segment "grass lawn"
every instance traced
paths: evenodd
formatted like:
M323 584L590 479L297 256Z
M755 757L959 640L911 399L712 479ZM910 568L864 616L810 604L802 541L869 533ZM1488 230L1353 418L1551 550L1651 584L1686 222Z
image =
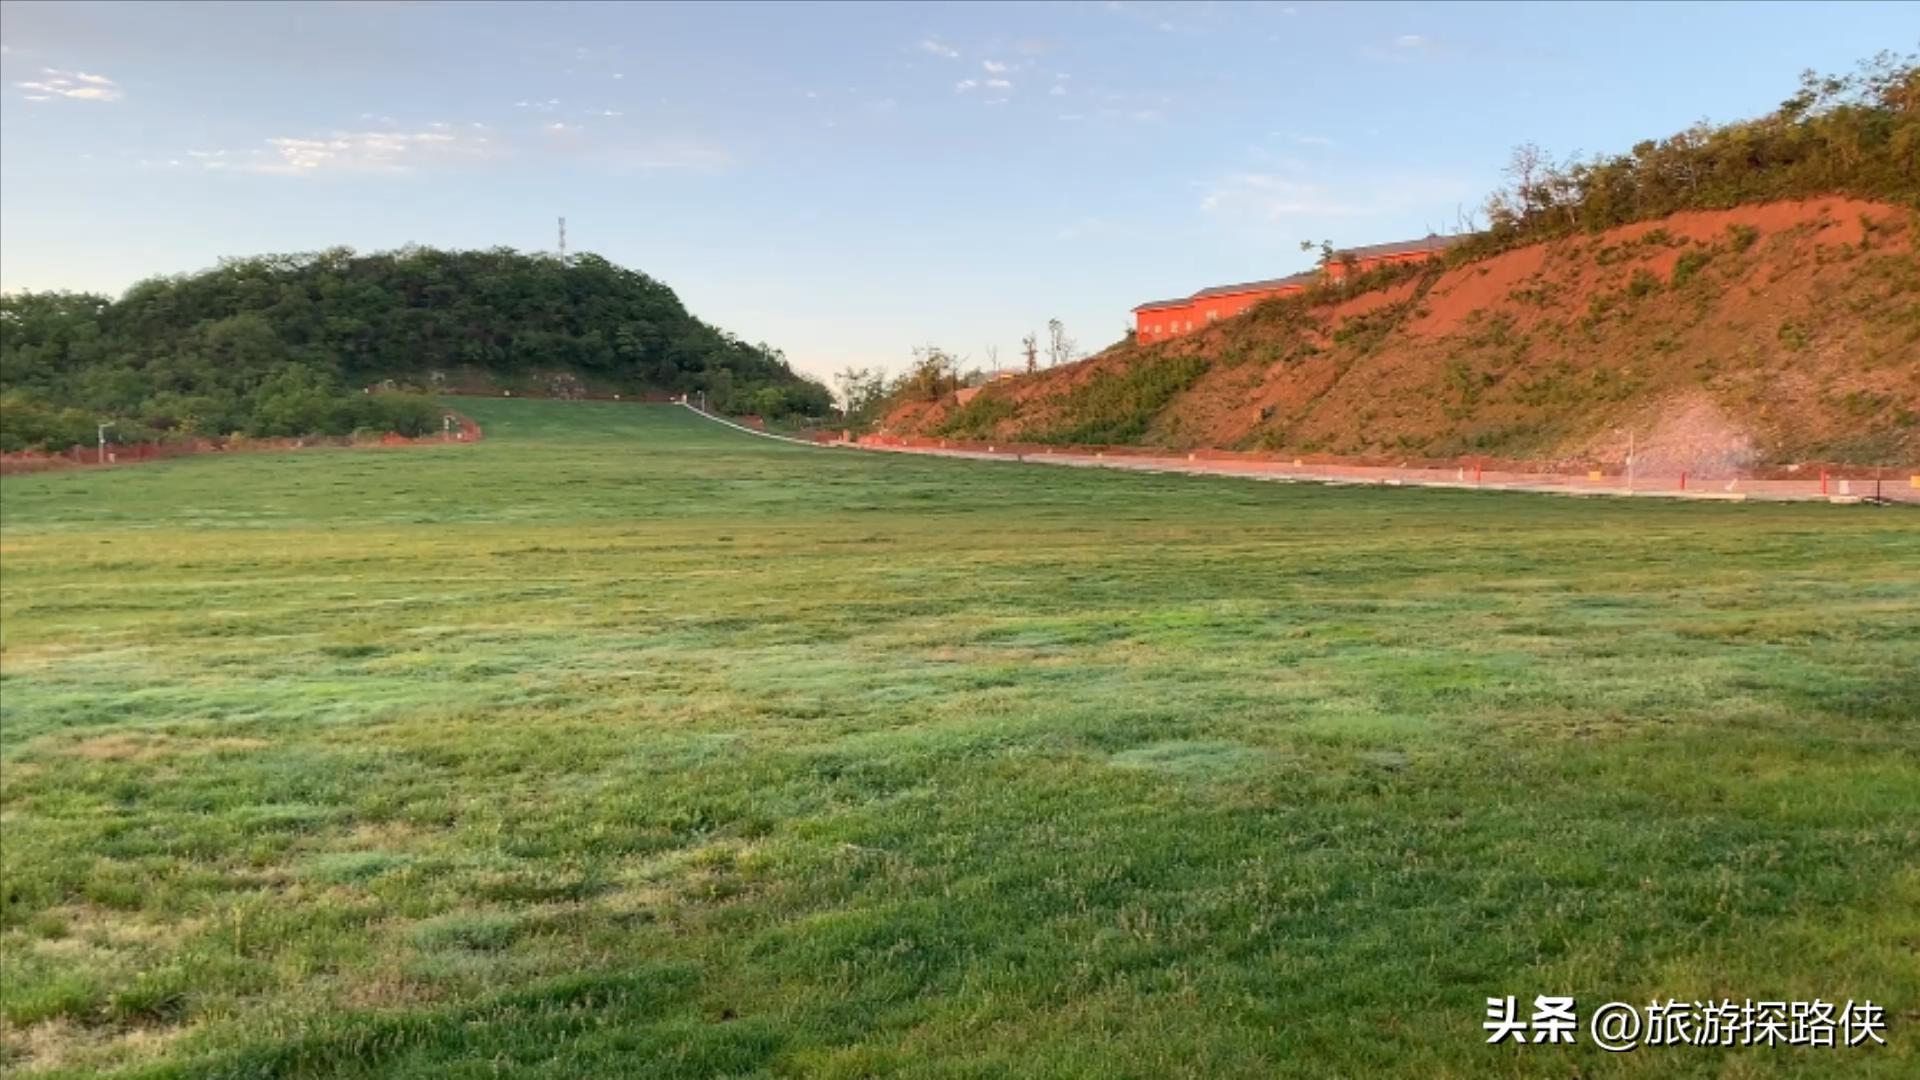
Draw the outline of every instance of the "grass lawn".
M1920 514L1812 505L1669 505L1462 492L1337 489L803 449L734 434L667 407L468 400L490 437L480 446L250 455L6 478L0 652L0 960L6 1067L24 1072L145 1076L1605 1076L1916 1075L1920 1055ZM1485 998L1558 993L1603 1000L1873 998L1890 1018L1886 1047L1599 1050L1484 1044Z

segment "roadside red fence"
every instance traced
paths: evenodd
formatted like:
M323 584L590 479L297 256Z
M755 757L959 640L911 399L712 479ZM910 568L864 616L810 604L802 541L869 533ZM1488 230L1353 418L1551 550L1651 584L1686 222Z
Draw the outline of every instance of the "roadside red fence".
M1034 459L1069 465L1092 465L1153 471L1238 475L1325 482L1545 491L1566 494L1660 496L1705 499L1778 499L1920 503L1920 467L1884 468L1817 463L1733 472L1692 473L1672 468L1656 471L1574 462L1541 463L1474 457L1453 459L1361 458L1210 449L1183 451L1134 446L1076 445L948 439L921 436L865 435L854 441L858 446L972 457Z
M685 395L663 391L644 391L629 393L598 393L569 390L562 392L535 388L509 389L497 389L450 387L436 387L432 391L436 396L504 398L519 398L540 400L591 401L618 401L627 403L660 404L679 403Z
M414 446L478 442L483 436L480 426L469 418L453 412L454 428L413 438L392 433L372 437L326 436L295 438L254 438L239 436L220 439L203 438L135 443L107 443L105 447L78 445L61 452L27 451L0 454L0 475L27 473L77 467L112 467L203 454L253 452L280 452L316 448L357 448Z

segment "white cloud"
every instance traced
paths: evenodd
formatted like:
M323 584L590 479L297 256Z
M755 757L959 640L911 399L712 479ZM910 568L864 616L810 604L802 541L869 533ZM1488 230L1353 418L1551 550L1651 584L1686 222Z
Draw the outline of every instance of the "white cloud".
M1368 178L1362 181L1330 183L1287 174L1240 172L1226 175L1206 186L1199 208L1211 215L1257 223L1280 223L1299 218L1360 217L1402 212L1424 206L1450 206L1469 190L1468 185L1456 179L1411 174Z
M1109 2L1105 7L1106 11L1136 24L1163 33L1197 36L1221 30L1225 13L1222 5L1211 3L1194 3L1189 0L1143 0L1143 2Z
M975 79L963 79L956 83L954 89L955 93L965 93L977 88L980 84Z
M1066 241L1085 239L1123 239L1163 235L1161 226L1153 224L1143 226L1124 219L1117 219L1100 216L1084 216L1057 229L1054 234L1056 239Z
M1417 56L1437 54L1441 51L1440 43L1429 37L1415 33L1399 34L1384 45L1370 45L1362 48L1359 53L1363 58L1382 61L1403 62Z
M1368 212L1368 207L1346 194L1336 194L1326 185L1271 174L1235 172L1213 183L1202 198L1201 209L1209 213L1273 221L1295 216L1348 216Z
M206 170L288 176L349 175L399 175L481 165L511 157L514 149L507 141L464 126L451 126L407 131L338 132L318 137L268 139L264 149L191 150L182 156ZM725 149L695 140L668 138L622 141L613 126L588 128L576 121L548 120L527 137L537 137L542 154L563 154L617 173L677 170L712 171L731 166L735 158ZM618 116L616 111L604 110L599 115Z
M999 78L991 79L985 81L984 86L990 89L1008 90L1013 87L1013 83L1008 80Z
M647 172L677 170L708 172L725 168L734 164L734 156L724 148L695 140L666 138L603 148L601 155L609 165L617 170Z
M1086 98L1090 107L1088 119L1109 124L1156 124L1164 121L1175 102L1174 96L1161 92L1120 91L1097 87L1088 92L1083 87L1082 96Z
M1296 134L1291 137L1296 144L1307 146L1325 147L1333 145L1334 140L1326 136L1314 134Z
M995 74L1004 73L1010 69L1008 64L991 60L986 60L981 64L986 72Z
M947 59L958 59L961 55L958 50L952 48L933 38L929 37L921 40L918 44L918 48L924 52Z
M1068 92L1067 87L1063 84L1055 84L1049 91L1052 96L1066 96Z
M321 137L285 137L266 139L267 148L242 151L189 151L207 169L293 176L329 174L392 174L413 172L422 169L476 162L502 156L504 150L489 137L430 128L422 131L335 132Z
M17 82L16 87L25 92L24 99L32 101L46 101L59 99L100 102L104 103L118 101L123 97L122 91L114 81L106 76L84 72L45 68L41 79Z

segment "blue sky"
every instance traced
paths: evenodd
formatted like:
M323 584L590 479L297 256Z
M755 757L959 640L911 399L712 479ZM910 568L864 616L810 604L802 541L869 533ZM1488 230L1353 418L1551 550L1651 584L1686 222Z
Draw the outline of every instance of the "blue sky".
M1879 49L1920 46L1920 4L1564 5L1318 4L1275 4L577 5L346 3L331 5L5 4L0 19L0 284L9 289L82 288L116 293L143 276L207 268L221 255L348 246L552 247L555 217L567 216L571 244L664 279L700 316L750 339L769 341L814 375L853 365L901 366L914 345L936 342L984 366L991 345L1011 364L1021 336L1057 315L1088 351L1117 339L1135 302L1305 268L1302 239L1361 245L1447 230L1494 186L1512 145L1530 138L1554 153L1616 151L1703 118L1726 120L1766 111L1790 93L1801 69L1842 70Z

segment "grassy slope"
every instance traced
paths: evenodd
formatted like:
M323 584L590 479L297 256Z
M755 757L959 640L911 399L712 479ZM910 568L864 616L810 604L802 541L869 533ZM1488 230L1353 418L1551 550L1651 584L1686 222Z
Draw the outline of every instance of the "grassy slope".
M1742 434L1759 461L1827 460L1886 465L1920 462L1920 247L1914 243L1919 219L1895 207L1836 198L1694 213L1511 251L1382 291L1309 309L1293 304L1269 305L1168 343L1118 346L1082 365L989 387L962 409L950 405L895 414L893 428L959 436L1271 449L1308 453L1621 459L1624 447L1595 452L1624 426L1673 444L1669 454L1702 469L1720 448L1700 428L1700 407L1719 418L1708 426Z
M3 984L0 1007L14 1064L157 1075L1379 1075L1754 1075L1786 1061L1809 1074L1912 1075L1920 994L1920 680L1920 528L1911 514L1816 506L1636 505L1463 493L1332 490L804 450L730 434L660 407L464 401L491 436L477 447L236 457L4 480ZM1899 1018L1891 1048L1597 1053L1481 1044L1486 995L1874 997Z

